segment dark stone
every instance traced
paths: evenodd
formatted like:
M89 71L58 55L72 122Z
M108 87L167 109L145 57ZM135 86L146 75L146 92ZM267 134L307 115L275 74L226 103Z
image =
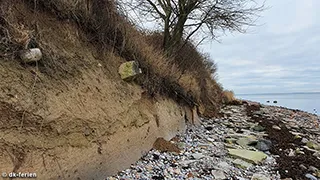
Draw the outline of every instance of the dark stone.
M265 130L266 129L262 126L260 125L256 125L258 126L254 126L253 129L255 131L261 132Z
M272 145L271 141L267 140L259 140L255 147L259 150L262 151L269 151L271 149L271 145Z
M152 179L157 180L164 180L165 179L163 175L156 175L158 176L154 175L156 176L152 176Z
M277 103L276 99L274 102L273 100L273 103Z
M173 167L177 167L177 164L173 163L171 163L170 166Z
M155 154L153 154L153 159L155 160L159 160L159 155Z
M204 128L207 130L210 131L214 128L213 127L209 126L208 126Z

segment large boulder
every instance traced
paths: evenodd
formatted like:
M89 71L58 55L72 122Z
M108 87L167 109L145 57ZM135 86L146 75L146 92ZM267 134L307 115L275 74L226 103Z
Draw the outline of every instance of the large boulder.
M142 73L141 69L139 68L139 64L135 61L128 61L130 62L126 62L120 65L119 70L120 71L118 71L120 75L123 80L130 81L134 79L138 75Z

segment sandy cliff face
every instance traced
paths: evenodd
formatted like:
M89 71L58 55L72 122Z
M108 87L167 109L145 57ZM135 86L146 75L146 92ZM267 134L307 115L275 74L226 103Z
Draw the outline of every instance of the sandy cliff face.
M46 13L36 14L22 2L14 5L1 6L7 13L7 21L21 33L29 33L35 28L37 32L38 42L45 55L39 63L29 64L22 63L17 59L5 57L0 59L0 166L0 170L6 172L36 172L39 179L101 179L126 167L141 157L142 153L150 149L156 138L163 137L168 140L185 129L185 109L169 99L161 97L149 98L137 84L124 82L117 73L117 69L125 60L110 52L98 53L92 44L87 43L77 26L67 21L59 21Z

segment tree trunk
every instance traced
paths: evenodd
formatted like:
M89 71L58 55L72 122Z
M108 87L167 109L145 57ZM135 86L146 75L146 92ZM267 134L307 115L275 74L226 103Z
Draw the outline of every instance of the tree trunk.
M185 23L187 19L186 15L182 14L181 14L176 25L175 26L172 33L170 34L169 39L169 40L166 45L164 50L170 55L171 55L174 49L179 45L181 40L183 36L183 32Z

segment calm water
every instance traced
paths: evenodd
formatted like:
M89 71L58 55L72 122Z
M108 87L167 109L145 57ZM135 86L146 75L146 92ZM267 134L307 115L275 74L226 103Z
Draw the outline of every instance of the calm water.
M238 97L236 98L249 100L259 102L263 104L281 106L293 109L299 109L307 112L314 113L314 109L316 109L318 113L316 114L320 115L320 93L291 93L285 94L287 93L279 94L281 93L277 94L240 94L235 96ZM273 101L277 101L277 104L274 104ZM271 101L268 104L267 101Z

